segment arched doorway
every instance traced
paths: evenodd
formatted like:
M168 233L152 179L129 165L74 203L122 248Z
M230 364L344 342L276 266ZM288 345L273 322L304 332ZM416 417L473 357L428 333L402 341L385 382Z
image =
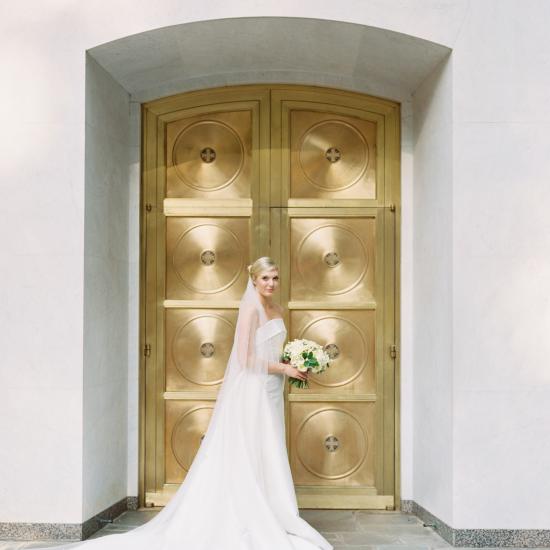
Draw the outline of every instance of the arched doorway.
M280 299L285 308L289 338L310 338L324 345L335 360L330 371L312 380L310 390L286 389L287 445L300 506L313 508L394 508L396 487L395 408L396 280L396 206L399 202L399 104L365 95L325 88L293 85L252 85L191 92L143 104L143 200L142 237L143 341L144 347L142 480L146 506L164 504L183 481L206 428L231 346L239 298L246 284L244 266L257 256L270 255L280 263L282 279Z
M412 216L413 169L411 162L416 139L411 122L414 108L413 94L450 52L449 48L414 36L361 24L296 17L248 17L187 22L149 30L99 45L87 51L86 117L102 130L86 133L86 217L97 222L97 227L115 227L118 235L127 230L128 251L118 255L128 266L128 278L109 260L99 273L92 262L86 265L85 283L91 304L107 295L115 306L102 313L90 308L87 322L95 331L85 334L89 366L106 354L97 335L110 342L113 331L122 325L118 313L128 310L128 355L122 348L108 354L110 372L117 372L120 365L128 364L128 404L116 417L99 414L85 414L96 431L108 431L113 424L124 428L110 440L95 438L87 454L104 474L128 477L127 495L140 495L141 505L145 502L145 468L153 458L145 453L144 387L138 392L137 388L145 379L143 318L138 321L139 302L143 302L143 288L138 292L142 268L137 261L146 203L140 204L140 180L142 156L141 104L171 95L226 86L263 83L268 88L274 83L330 87L400 101L401 130L397 139L401 146L402 163L394 169L400 176L403 194L395 197L395 222L398 229L403 222L403 231L396 230L396 312L403 308L404 324L396 323L396 341L405 345L403 356L397 353L394 376L399 380L402 363L406 374L396 385L395 408L404 412L396 431L395 506L400 504L402 479L406 498L412 496L412 356L411 351L412 239L414 220L422 220L423 216ZM126 173L120 174L120 185L111 185L117 200L126 205L129 217L124 220L120 209L112 208L112 196L97 192L98 177L125 164ZM126 434L128 439L127 462L119 460L114 474L111 449L113 442L122 440ZM429 150L421 150L414 166L431 165L433 157ZM94 245L97 240L96 232L86 230L84 239ZM129 292L111 292L113 279ZM110 249L109 239L105 237L105 256ZM95 478L90 477L89 486L95 488ZM163 434L158 433L159 445L163 443ZM128 198L118 197L127 189ZM98 403L89 410L100 411ZM398 465L402 453L402 473ZM400 292L405 298L400 306Z

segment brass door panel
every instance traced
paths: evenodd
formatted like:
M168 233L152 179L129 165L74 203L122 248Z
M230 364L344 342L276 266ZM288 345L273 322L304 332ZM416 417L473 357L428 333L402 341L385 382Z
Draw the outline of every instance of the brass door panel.
M324 373L316 375L311 374L307 377L311 389L300 389L292 386L289 391L293 394L325 393L332 394L350 394L354 395L375 394L376 390L375 379L375 310L295 310L290 312L290 324L292 331L290 339L303 338L315 341L323 346L331 358L331 366Z
M166 176L167 184L166 196L170 198L198 198L211 197L244 198L251 196L250 181L252 173L252 113L248 110L243 111L210 113L168 123L166 128L167 150L166 160L167 172Z
M181 483L189 469L206 431L214 405L212 401L184 401L168 400L166 404L166 445L165 449L166 465L166 483Z
M290 224L290 238L292 269L290 296L291 301L355 302L372 301L374 297L375 247L375 220L371 218L292 218Z
M217 389L222 382L226 365L229 358L235 331L237 314L236 310L190 309L178 308L166 310L166 391L171 392L194 391L211 391Z
M166 223L166 298L178 300L239 299L246 285L245 267L249 256L250 236L250 219L237 217L229 218L200 218L168 217Z
M374 487L374 448L375 442L374 431L374 403L326 402L327 403L294 402L290 403L290 458L294 483L298 485L324 485L341 487L356 486Z
M398 467L396 327L397 295L396 259L399 233L399 108L392 102L359 94L305 86L261 85L233 87L187 93L143 105L142 286L141 335L143 346L141 377L140 503L159 506L167 503L187 474L208 425L233 342L239 300L246 285L246 265L259 256L271 255L281 266L281 289L276 299L285 307L288 338L307 338L321 343L332 357L331 367L323 374L310 376L308 390L285 387L285 410L289 459L300 507L391 509L399 500Z
M291 136L291 190L290 194L292 198L355 198L374 199L376 195L376 157L376 123L356 117L344 116L334 113L325 113L297 110L292 110L290 114Z

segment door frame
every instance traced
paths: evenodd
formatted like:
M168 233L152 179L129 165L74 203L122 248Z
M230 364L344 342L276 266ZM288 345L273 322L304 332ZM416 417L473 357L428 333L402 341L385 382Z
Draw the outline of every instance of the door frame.
M285 90L328 93L363 108L369 105L384 116L386 137L385 142L385 193L382 212L393 222L393 241L390 245L393 264L393 350L389 344L386 351L391 357L394 385L393 405L394 433L393 449L394 455L394 509L400 509L400 359L398 351L400 347L400 301L401 199L400 167L401 163L400 107L398 103L360 93L316 86L273 84L249 84L187 92L144 103L141 108L140 241L140 263L139 350L140 354L139 375L139 487L138 502L141 507L145 506L145 485L146 463L152 459L146 455L146 414L147 358L151 350L147 344L157 335L152 335L147 324L147 312L155 311L157 294L156 279L149 271L156 270L158 266L146 261L149 246L158 246L158 242L151 242L150 238L159 239L156 223L157 216L147 216L163 206L158 201L157 176L158 156L164 146L156 142L157 132L147 131L158 126L160 113L181 108L183 97L187 107L204 105L208 98L223 95L223 101L241 101L263 95L266 101L260 102L261 108L271 110L271 95ZM260 181L264 184L259 193L265 197L270 176L270 160L266 150L260 153ZM260 141L270 143L271 124L264 128L260 128ZM165 437L163 433L156 435L157 439ZM281 191L271 189L272 194ZM262 115L269 117L269 112Z

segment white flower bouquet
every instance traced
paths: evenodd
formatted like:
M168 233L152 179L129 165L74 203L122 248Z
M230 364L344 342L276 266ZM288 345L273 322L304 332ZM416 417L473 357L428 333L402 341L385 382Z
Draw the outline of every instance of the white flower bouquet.
M329 366L330 357L322 346L313 341L305 339L296 339L287 343L283 349L282 362L289 364L302 372L310 371L316 374L324 372ZM299 388L309 388L307 380L302 380L294 378L289 378L289 383Z

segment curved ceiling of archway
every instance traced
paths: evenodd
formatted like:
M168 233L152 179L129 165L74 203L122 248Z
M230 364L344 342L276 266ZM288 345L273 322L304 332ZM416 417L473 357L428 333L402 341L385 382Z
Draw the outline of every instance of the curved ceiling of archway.
M429 41L392 31L357 24L315 19L278 17L253 17L202 21L162 28L130 36L92 48L88 52L120 84L138 101L144 101L185 91L226 85L270 82L314 84L360 91L399 100L409 97L424 79L450 52L449 48Z

